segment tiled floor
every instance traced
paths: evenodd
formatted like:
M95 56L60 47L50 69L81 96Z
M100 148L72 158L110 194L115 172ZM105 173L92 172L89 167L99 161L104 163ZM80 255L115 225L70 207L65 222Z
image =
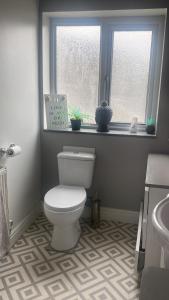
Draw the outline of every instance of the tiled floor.
M54 300L115 300L134 300L138 299L139 291L137 285L137 277L134 273L134 249L137 229L135 225L102 221L100 228L96 230L91 228L86 222L82 222L82 235L76 251L70 254L51 252L47 250L51 234L51 226L42 214L36 221L25 233L22 237L11 250L9 255L0 262L0 299L7 300Z

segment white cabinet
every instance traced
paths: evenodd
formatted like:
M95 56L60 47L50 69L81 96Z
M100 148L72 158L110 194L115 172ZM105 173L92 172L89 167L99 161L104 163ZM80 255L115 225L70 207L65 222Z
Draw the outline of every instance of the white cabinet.
M149 154L147 164L147 170L146 174L145 187L144 200L141 206L139 222L138 227L137 241L136 246L136 261L135 265L136 269L138 269L149 266L160 266L161 252L161 248L152 223L152 214L153 210L158 203L163 199L164 199L169 192L169 155L153 154Z
M146 244L147 230L148 216L148 212L149 196L149 187L145 187L144 199L143 210L142 228L142 247L145 251Z

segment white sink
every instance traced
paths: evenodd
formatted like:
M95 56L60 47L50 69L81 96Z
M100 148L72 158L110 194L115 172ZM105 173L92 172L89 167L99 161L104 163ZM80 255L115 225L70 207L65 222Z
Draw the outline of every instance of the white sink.
M164 267L169 267L169 193L166 197L157 204L153 211L152 218L152 222L158 237L159 241L160 245L161 243L163 258L163 263Z

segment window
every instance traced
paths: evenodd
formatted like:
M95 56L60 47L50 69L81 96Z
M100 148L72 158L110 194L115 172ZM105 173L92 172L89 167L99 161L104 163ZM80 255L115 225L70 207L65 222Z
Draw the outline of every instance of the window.
M85 19L81 18L73 19L51 18L50 27L50 92L56 94L66 94L69 108L78 108L88 116L83 122L87 125L91 125L95 123L95 112L96 108L103 100L107 100L113 110L112 127L125 128L132 121L133 116L137 116L140 127L145 126L146 120L150 117L156 119L157 115L161 68L163 43L164 25L163 17L129 17L131 18L99 18L95 19L87 18Z

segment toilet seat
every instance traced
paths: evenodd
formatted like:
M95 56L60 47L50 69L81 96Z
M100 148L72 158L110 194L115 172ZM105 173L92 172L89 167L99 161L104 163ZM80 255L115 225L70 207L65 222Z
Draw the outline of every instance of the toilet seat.
M84 188L85 187L83 187L59 185L53 188L46 193L44 200L44 204L45 208L53 211L60 212L71 211L81 207L85 202L86 200L86 192Z

